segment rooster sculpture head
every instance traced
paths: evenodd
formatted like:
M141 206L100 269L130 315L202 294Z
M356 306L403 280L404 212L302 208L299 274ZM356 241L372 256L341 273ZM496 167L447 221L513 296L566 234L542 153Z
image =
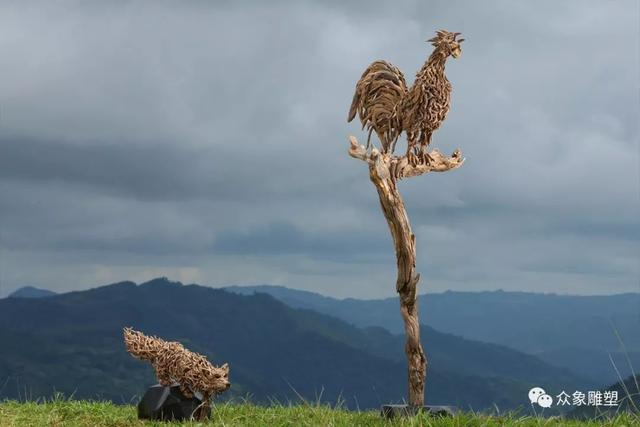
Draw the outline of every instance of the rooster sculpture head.
M461 47L461 43L465 40L463 38L457 39L457 37L462 33L456 32L451 32L444 30L439 30L436 32L436 36L428 40L435 48L441 52L446 56L450 55L457 59L461 54L462 51Z

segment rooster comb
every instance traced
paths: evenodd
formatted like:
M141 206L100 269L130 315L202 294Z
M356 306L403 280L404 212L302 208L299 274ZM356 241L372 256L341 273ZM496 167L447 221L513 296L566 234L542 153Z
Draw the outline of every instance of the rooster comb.
M437 46L444 43L456 42L460 43L464 41L464 38L457 39L457 37L462 34L459 32L451 32L443 30L436 31L436 36L428 40L432 45Z

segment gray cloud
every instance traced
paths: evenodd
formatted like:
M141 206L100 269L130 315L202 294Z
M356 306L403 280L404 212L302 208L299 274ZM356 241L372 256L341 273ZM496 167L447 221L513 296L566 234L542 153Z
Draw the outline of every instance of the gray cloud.
M390 237L380 235L380 233L352 232L324 233L308 233L288 223L281 222L268 224L262 227L244 232L230 231L221 232L215 239L214 250L218 252L241 255L308 254L321 259L327 259L338 262L353 262L364 259L374 262L376 255L386 253L392 243Z
M159 275L207 284L276 283L342 296L392 296L395 264L389 235L364 166L346 155L348 133L364 137L357 124L344 122L355 82L370 61L383 57L401 67L410 81L430 51L424 40L440 27L463 32L467 40L462 58L446 67L454 88L451 114L433 143L445 152L461 146L468 162L458 171L421 177L400 183L418 241L418 263L428 290L520 289L580 293L603 293L639 290L640 187L637 116L639 30L637 2L419 2L379 2L229 2L177 4L169 2L4 4L0 6L0 257L0 297L9 289L28 284L60 289L75 289L122 279L143 280Z

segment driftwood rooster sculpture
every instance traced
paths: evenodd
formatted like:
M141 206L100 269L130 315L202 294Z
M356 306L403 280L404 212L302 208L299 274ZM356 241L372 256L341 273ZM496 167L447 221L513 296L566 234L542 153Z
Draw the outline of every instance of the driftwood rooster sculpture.
M371 147L371 133L375 131L381 143L383 153L393 153L400 134L404 131L407 137L407 156L412 165L429 160L426 149L430 143L433 132L439 128L449 112L450 104L451 85L445 74L445 64L448 57L458 58L461 53L461 43L465 40L456 38L461 34L439 30L434 38L427 40L436 48L419 71L411 88L407 88L403 73L395 66L385 61L375 61L365 70L357 84L348 117L350 123L358 115L363 127L369 131L366 149Z
M445 74L445 64L448 57L458 58L461 53L459 34L441 30L430 41L435 48L423 67L418 72L413 86L408 89L403 75L398 68L384 61L373 62L365 71L357 84L347 121L352 121L358 113L362 125L369 133L366 146L360 145L355 137L350 137L349 156L367 162L370 179L378 193L381 207L391 233L396 254L397 268L396 290L400 299L400 310L404 321L406 341L405 350L408 363L409 404L413 408L422 408L424 401L424 389L427 361L420 342L420 332L416 299L417 287L421 275L416 271L416 242L402 198L397 186L398 180L431 172L442 172L458 168L465 161L457 148L449 158L435 150L427 152L434 131L438 129L447 116L450 106L451 85ZM394 155L395 145L402 132L407 134L407 155ZM371 147L371 135L374 130L380 140L381 150Z

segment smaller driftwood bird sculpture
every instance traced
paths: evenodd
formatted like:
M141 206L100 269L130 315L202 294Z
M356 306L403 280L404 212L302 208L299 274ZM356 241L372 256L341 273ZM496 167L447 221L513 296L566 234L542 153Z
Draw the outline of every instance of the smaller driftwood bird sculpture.
M149 361L155 369L157 378L161 385L170 385L175 382L179 383L182 393L188 398L192 398L194 392L202 392L204 404L208 405L212 396L226 390L231 386L228 377L230 367L226 363L219 367L214 366L202 355L189 351L178 342L169 342L153 336L147 336L130 328L124 328L124 341L128 352L133 356L139 359Z
M407 137L407 157L412 164L428 161L427 147L431 141L432 133L439 128L449 112L450 104L451 85L445 74L445 63L449 55L457 59L460 55L462 38L458 39L459 33L439 30L434 38L427 40L434 46L434 50L417 74L413 85L408 89L403 73L395 66L385 61L379 60L374 62L365 70L357 84L348 117L349 123L358 114L363 127L369 131L366 149L371 147L371 133L375 131L381 143L382 152L393 154L397 140L404 130Z

